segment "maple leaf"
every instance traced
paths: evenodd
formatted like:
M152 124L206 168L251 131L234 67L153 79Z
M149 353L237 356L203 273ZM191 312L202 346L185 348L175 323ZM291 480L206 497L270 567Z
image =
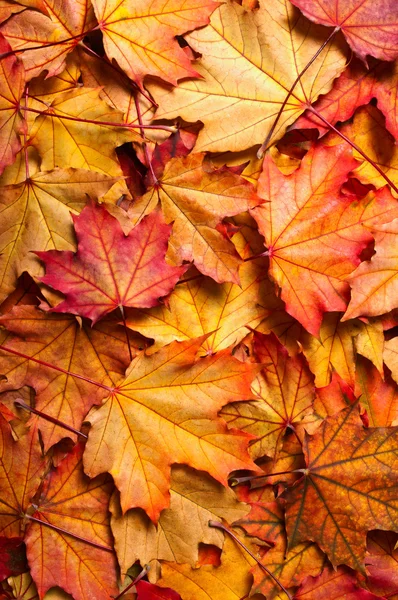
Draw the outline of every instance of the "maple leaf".
M109 600L109 596L117 591L116 583L116 561L111 549L112 537L109 525L108 508L109 494L113 484L105 476L92 480L84 475L81 465L82 445L76 445L56 469L49 473L35 505L35 511L25 538L27 553L32 575L37 586L40 597L53 586L58 585L72 594L76 600L84 599L93 595L98 599Z
M315 593L318 600L339 600L343 598L347 600L377 600L379 597L359 586L354 574L344 567L339 567L336 571L328 567L318 577L308 577L304 582L295 596L298 600L311 600Z
M238 270L241 260L234 247L216 228L224 217L230 217L246 211L261 202L250 183L227 169L221 169L209 172L203 168L204 153L190 155L185 158L175 158L168 163L160 181L132 207L130 214L135 221L155 208L160 200L166 223L173 222L173 228L169 243L171 250L179 262L193 260L195 265L202 273L211 277L218 282L230 281L239 284Z
M114 180L100 173L91 173L85 170L68 168L38 173L17 185L3 187L0 208L1 221L0 230L0 250L2 254L0 260L0 299L4 299L14 288L18 277L25 271L29 271L31 275L36 276L44 274L42 266L32 251L55 249L60 250L75 250L75 243L70 212L76 214L85 206L84 193L88 193L93 198L100 198L113 186Z
M208 520L222 518L231 523L248 512L247 506L238 502L232 490L223 487L208 476L183 466L174 466L171 473L170 507L162 511L156 528L139 509L131 510L122 515L117 496L112 497L110 508L112 514L111 523L112 531L115 538L115 547L122 573L126 572L130 565L139 559L142 564L149 564L154 560L165 560L196 565L198 558L199 543L211 544L219 548L223 546L223 534L218 530L208 527ZM130 543L134 536L134 546Z
M104 207L90 203L74 221L75 230L78 242L78 253L52 251L35 253L45 262L46 274L41 281L66 294L66 298L52 310L59 312L69 312L90 318L94 323L113 310L124 306L149 307L156 305L159 298L169 293L186 267L169 266L164 259L166 253L168 236L171 228L164 223L161 213L156 211L148 216L125 236L116 218L109 214Z
M324 311L345 311L348 299L348 289L346 278L360 262L359 254L372 238L363 226L382 221L386 222L393 218L396 205L386 189L354 203L351 197L338 194L349 173L356 165L348 146L342 145L327 147L319 145L310 150L303 160L300 168L287 178L282 175L269 157L264 160L263 172L259 181L259 195L269 201L251 211L259 226L260 232L264 235L270 259L270 275L282 289L281 297L286 302L286 310L300 322L313 335L317 336Z
M20 141L17 132L23 128L23 122L19 107L19 105L23 92L25 80L25 76L22 64L15 56L11 55L0 61L0 140L1 144L0 157L0 174L6 166L14 162L15 156L21 147ZM0 53L8 53L11 49L4 37L0 33Z
M57 167L70 167L98 171L113 177L119 177L123 175L115 153L115 148L126 142L140 140L139 136L128 127L116 127L117 124L123 125L123 115L118 111L109 107L99 96L99 89L83 88L57 94L47 111L37 117L30 131L30 138L29 143L36 148L42 160L41 165L41 170L51 170Z
M398 395L396 386L389 375L381 376L374 366L365 359L358 357L357 364L357 381L355 391L363 409L365 409L371 427L379 427L396 426L398 423Z
M397 534L392 532L378 531L374 531L369 534L368 539L368 550L366 558L366 566L369 573L368 585L370 590L378 596L384 596L391 600L396 600L398 593L398 577L396 544L397 540Z
M351 288L351 300L343 319L346 320L360 315L373 316L381 315L395 308L397 303L395 291L397 286L398 265L396 256L397 248L398 219L394 219L387 223L370 228L375 239L375 246L376 254L368 261L364 261L348 278Z
M253 458L259 458L265 455L271 457L275 460L282 447L283 437L287 429L294 429L301 420L308 414L312 412L312 405L314 397L314 388L313 379L303 356L289 357L287 351L273 334L266 336L255 332L254 337L254 355L262 365L262 370L253 382L252 387L253 394L256 400L249 403L238 403L224 408L221 414L230 425L256 436L257 440L252 442L250 449Z
M189 272L186 276L186 282L181 282L173 291L167 299L167 306L161 306L146 310L133 309L126 311L126 323L132 329L150 338L154 338L157 344L151 349L157 349L161 346L175 340L181 341L208 334L203 343L203 352L213 353L240 342L248 333L248 326L255 328L263 318L269 314L268 308L260 306L259 302L263 299L263 282L266 271L266 258L260 258L255 261L244 262L239 270L240 286L232 283L218 284L209 278L199 275L190 281Z
M310 539L316 542L328 556L333 565L345 564L361 572L365 555L365 534L370 529L394 529L398 508L396 497L397 484L393 474L395 460L398 428L363 428L355 405L332 417L328 417L312 438L306 437L304 444L307 468L301 482L290 490L287 497L286 524L290 549L298 543Z
M66 56L89 31L95 27L95 19L92 7L88 0L63 0L59 2L55 0L47 0L41 4L45 7L46 14L33 10L25 11L14 16L1 26L1 31L11 45L14 50L23 50L22 56L28 80L39 75L45 68L48 72L48 76L55 76L64 69Z
M249 12L234 2L226 2L212 14L210 25L185 37L191 47L203 56L194 66L203 79L196 81L185 80L173 90L152 84L147 85L160 106L155 118L172 118L179 116L188 121L201 120L205 125L199 134L196 150L222 151L227 150L235 152L262 142L272 125L273 119L291 86L303 68L313 56L326 37L323 31L302 18L288 0L267 0L256 12ZM278 135L304 111L308 103L329 90L333 79L339 74L344 64L344 54L337 43L333 43L328 48L321 62L317 62L303 75L300 87L292 95L284 110L283 117L274 137Z
M21 537L23 533L23 525L22 520L26 511L30 505L30 501L39 486L41 478L45 473L47 461L42 457L38 443L36 426L32 428L19 442L14 441L8 423L0 412L0 505L1 509L0 520L0 535L8 537Z
M174 342L148 357L143 353L133 360L126 374L126 378L102 407L91 412L87 418L92 425L84 457L85 471L91 477L106 471L111 473L121 493L121 504L123 512L130 508L142 507L153 521L157 521L161 510L169 505L169 487L170 467L171 463L184 463L208 473L226 486L229 472L238 469L257 469L248 456L247 445L251 435L228 429L224 421L216 416L218 412L227 402L251 398L250 383L255 373L255 366L237 361L228 350L200 359L195 358L204 338L191 341Z
M37 391L36 408L78 430L90 408L95 404L99 404L109 393L109 387L113 387L121 380L130 361L130 352L136 353L135 347L139 347L140 341L131 334L127 345L126 335L115 319L109 318L91 328L87 322L79 322L74 316L44 312L32 306L19 306L0 318L0 324L6 327L8 331L16 335L5 338L3 343L9 351L1 352L0 361L0 369L7 379L2 385L2 389L15 389L29 384ZM65 436L65 431L50 422L41 421L40 427L46 449ZM61 369L56 376L53 367ZM93 385L93 381L99 383L102 387ZM17 355L10 355L10 351L15 351Z
M181 594L184 600L228 600L240 600L249 594L251 586L251 576L249 571L255 562L236 544L227 537L224 547L220 567L208 565L203 566L199 569L195 569L187 565L179 565L175 563L162 563L162 576L157 584L162 587L171 587Z
M191 65L190 61L174 37L208 23L209 17L218 4L210 0L176 0L164 3L157 0L142 0L138 2L130 0L121 3L117 0L93 0L93 4L103 36L104 46L109 59L115 59L131 78L141 87L145 75L155 75L175 85L178 79L198 75Z
M272 494L270 489L264 488L264 493L256 494L257 490L250 491L246 499L252 508L249 514L235 523L242 528L251 536L267 542L271 546L261 558L261 562L283 586L289 589L297 585L306 576L320 574L324 565L324 555L315 544L306 542L298 545L287 552L287 543L284 525L284 519L283 502L270 498ZM252 569L254 579L251 594L260 593L270 600L279 594L280 586L256 564Z
M328 26L332 26L341 29L353 50L365 61L368 54L384 60L393 60L398 57L398 9L395 0L381 0L377 5L377 9L371 0L346 0L343 4L336 0L291 0L308 18L317 23Z

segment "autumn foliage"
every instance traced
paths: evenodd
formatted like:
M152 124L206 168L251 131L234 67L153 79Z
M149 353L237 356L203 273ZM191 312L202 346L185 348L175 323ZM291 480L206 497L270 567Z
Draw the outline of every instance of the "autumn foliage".
M115 597L133 600L341 600L398 600L398 107L398 5L396 0L75 0L0 0L0 600L108 600Z

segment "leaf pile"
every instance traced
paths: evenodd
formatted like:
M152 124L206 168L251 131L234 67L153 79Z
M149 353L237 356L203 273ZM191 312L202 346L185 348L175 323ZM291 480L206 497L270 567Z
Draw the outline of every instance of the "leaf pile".
M369 600L398 598L398 107L398 6L395 0L227 0L221 3L205 0L0 0L0 600L106 600L123 597L133 600L276 600Z

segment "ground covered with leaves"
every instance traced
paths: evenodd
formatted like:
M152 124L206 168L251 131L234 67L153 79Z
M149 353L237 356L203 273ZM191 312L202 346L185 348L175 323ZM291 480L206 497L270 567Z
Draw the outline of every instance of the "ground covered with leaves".
M0 600L97 600L243 600L341 600L398 600L398 309L398 4L392 0L225 0L0 0Z

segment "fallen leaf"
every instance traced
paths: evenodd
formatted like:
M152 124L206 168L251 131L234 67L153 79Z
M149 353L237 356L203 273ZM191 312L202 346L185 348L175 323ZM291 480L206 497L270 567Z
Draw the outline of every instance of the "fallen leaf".
M295 430L299 422L307 415L312 413L315 392L314 388L313 377L303 356L289 357L287 351L277 339L273 333L267 336L254 332L254 352L256 359L262 364L262 369L253 382L252 389L255 400L250 402L233 404L223 409L221 414L228 424L251 434L257 438L251 442L250 452L254 460L265 455L275 460L282 448L284 434L290 429Z
M105 50L110 60L114 59L141 88L145 75L154 75L175 85L179 79L198 75L184 52L174 37L207 24L210 16L218 4L210 0L175 0L169 3L164 3L157 0L142 0L138 2L130 0L121 3L117 0L93 0L93 4L103 36Z
M324 31L302 18L288 0L267 0L258 10L250 13L233 1L224 3L212 15L210 25L186 36L187 43L202 57L193 65L202 78L197 81L183 81L174 91L154 83L148 86L160 106L155 118L168 119L179 116L188 121L194 122L200 119L204 124L195 147L197 151L228 151L236 152L257 144L261 144L272 126L275 116L297 76L313 56L327 36ZM305 110L307 103L315 100L319 94L328 92L334 79L341 71L345 63L344 52L338 42L329 45L321 61L316 61L301 78L300 85L295 89L286 106L274 136L273 140Z
M104 476L91 480L83 474L81 459L83 445L78 445L66 457L55 470L50 471L45 481L32 516L42 522L31 521L25 539L31 572L41 598L52 586L60 586L77 600L83 600L91 595L99 600L109 600L109 596L117 593L116 580L116 562L112 549L112 537L109 524L108 505L112 483Z
M169 243L172 251L180 262L193 260L195 265L203 274L211 277L219 283L228 281L239 284L238 268L242 261L234 247L216 228L223 218L234 216L256 206L261 202L250 183L226 168L208 172L202 166L204 154L191 154L185 158L172 159L168 164L160 181L135 204L129 214L135 223L154 208L160 200L167 224L173 222L173 228Z
M336 0L292 0L293 4L298 7L308 18L317 23L341 29L351 47L365 62L368 54L384 60L393 60L398 57L398 7L394 0L382 0L375 6L371 0L346 0L343 4Z
M232 490L225 488L208 476L183 466L174 466L171 473L170 507L161 512L157 528L140 509L129 510L123 515L120 508L118 496L114 494L111 501L110 508L112 514L111 523L112 531L115 538L115 547L122 573L138 560L143 564L149 564L154 560L163 560L189 564L194 567L198 560L199 543L203 543L222 548L224 541L224 536L218 529L208 527L208 521L222 519L231 523L248 512L248 507L238 501Z
M282 175L269 157L264 160L263 172L260 178L258 192L267 202L251 211L259 226L260 232L264 235L270 261L270 276L282 288L281 296L286 304L286 310L302 324L312 335L318 335L323 313L327 311L344 311L347 305L349 289L346 280L360 262L359 255L372 238L364 226L390 220L395 216L396 204L386 189L354 202L351 197L339 195L340 186L347 180L349 172L357 166L348 145L341 144L330 147L319 145L308 152L298 170L288 177Z
M0 260L0 299L4 299L15 287L17 279L25 270L33 276L43 275L43 269L38 259L34 256L33 251L47 250L53 248L57 250L75 250L75 240L70 212L76 215L85 205L85 192L93 198L101 198L113 186L114 180L102 174L79 169L68 168L38 173L18 185L3 187L0 208L1 221L0 230L0 250L2 254Z
M58 312L69 312L90 318L94 323L116 308L122 309L123 306L150 307L157 304L159 298L168 294L186 268L170 266L164 261L170 227L166 225L160 212L156 211L149 215L125 236L117 219L108 213L105 208L91 202L78 217L73 217L78 246L76 254L69 251L60 252L56 251L40 252L36 253L46 266L46 274L41 280L55 289L65 293L66 299L51 310Z
M396 497L397 482L390 471L395 459L398 432L398 428L364 428L355 405L332 417L328 417L312 437L307 436L304 443L307 468L300 483L290 489L287 496L286 525L289 543L288 548L292 548L300 542L310 539L316 542L327 555L333 565L345 564L364 572L365 537L367 530L379 528L386 529L394 528L398 510Z
M99 404L110 393L105 389L92 384L93 380L105 386L114 386L123 378L125 370L131 360L125 332L117 323L116 318L109 318L91 328L87 321L79 322L73 315L49 314L31 306L19 306L0 318L0 324L10 332L2 344L23 356L16 356L0 350L0 369L7 379L2 385L2 389L13 389L28 385L33 387L37 394L35 408L80 431L83 419L94 404ZM40 426L46 450L67 435L65 430L52 423L42 420ZM137 354L141 340L130 333L129 338L130 350L133 356ZM61 372L55 374L52 367L60 368ZM75 439L75 434L69 433L68 435ZM26 357L30 357L39 362L31 361Z
M204 338L183 342L174 342L148 357L143 353L133 360L127 372L125 381L119 384L115 392L100 409L92 411L87 418L92 423L84 459L86 473L91 477L106 471L111 473L121 494L121 504L123 512L130 508L142 507L154 523L158 520L161 510L169 505L169 489L170 467L172 463L184 463L207 472L225 486L230 472L237 469L257 469L246 451L250 435L234 430L228 430L225 421L217 417L218 411L227 403L251 397L250 383L255 373L255 367L239 361L230 355L230 350L221 351L215 355L194 360Z

